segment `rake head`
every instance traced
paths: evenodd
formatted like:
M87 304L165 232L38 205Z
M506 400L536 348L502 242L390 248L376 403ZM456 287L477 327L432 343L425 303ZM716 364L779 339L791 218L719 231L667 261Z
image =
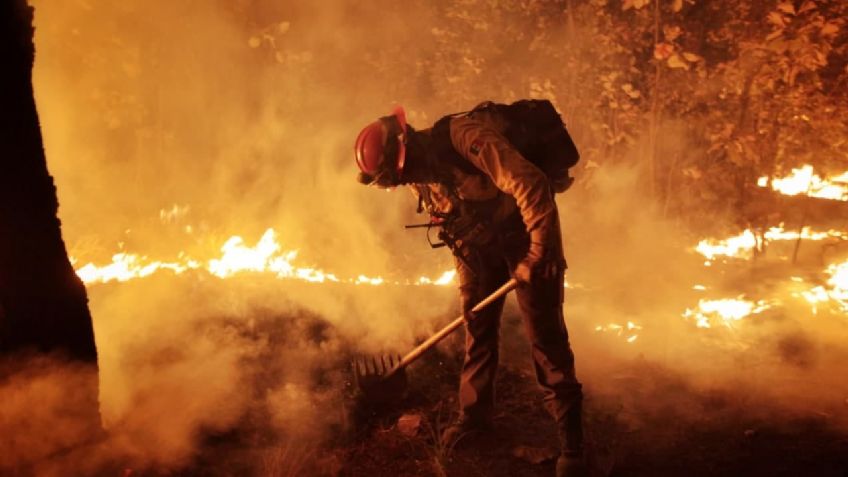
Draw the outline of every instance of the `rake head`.
M366 400L378 404L385 404L400 400L405 396L407 388L407 377L404 368L396 368L401 361L401 356L373 356L369 357L358 357L353 360L352 365L355 382Z

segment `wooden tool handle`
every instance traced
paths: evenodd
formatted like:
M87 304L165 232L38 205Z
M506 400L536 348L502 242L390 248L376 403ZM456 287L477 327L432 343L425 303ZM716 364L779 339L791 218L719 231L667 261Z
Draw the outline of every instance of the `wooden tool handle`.
M450 334L462 324L464 320L464 316L460 315L459 317L444 327L404 356L400 362L390 371L387 373L386 378L409 365L421 356L425 352L434 346ZM472 314L478 312L507 294L512 290L517 287L518 281L514 278L512 278L497 290L474 306L471 310Z

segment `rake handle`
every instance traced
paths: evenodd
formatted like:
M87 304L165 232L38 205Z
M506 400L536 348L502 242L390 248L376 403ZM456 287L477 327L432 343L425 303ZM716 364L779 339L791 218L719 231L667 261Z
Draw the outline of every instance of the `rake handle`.
M425 352L430 349L450 334L461 325L465 319L461 314L459 317L444 327L404 356L398 364L385 375L386 379L398 372L416 360ZM514 278L511 279L490 295L475 305L472 309L471 314L478 312L485 308L493 302L501 298L517 287L518 281Z

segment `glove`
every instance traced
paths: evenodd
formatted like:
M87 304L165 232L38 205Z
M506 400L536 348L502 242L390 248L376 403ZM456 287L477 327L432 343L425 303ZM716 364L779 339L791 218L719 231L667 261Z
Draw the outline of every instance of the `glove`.
M521 283L530 284L539 279L545 280L555 278L557 271L557 262L549 257L545 247L542 243L536 242L531 242L527 255L517 266L513 274L516 279Z

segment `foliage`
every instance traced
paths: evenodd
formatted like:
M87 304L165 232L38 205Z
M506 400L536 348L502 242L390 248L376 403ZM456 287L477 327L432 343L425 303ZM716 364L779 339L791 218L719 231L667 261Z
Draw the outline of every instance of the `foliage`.
M300 134L315 133L298 119L328 108L329 97L337 120L357 123L392 102L406 104L413 124L427 124L445 113L464 110L485 99L509 101L528 96L549 98L557 104L584 156L583 187L591 187L592 168L624 163L641 168L644 188L670 215L699 217L702 212L739 211L756 179L807 162L826 172L848 170L848 67L848 3L841 0L518 0L507 2L490 0L334 2L331 14L321 15L308 8L256 0L215 3L236 26L242 43L217 51L220 60L244 62L236 69L245 89L234 94L249 104L265 100L257 82L286 85L275 91L273 101L281 103L278 120ZM168 105L145 102L145 91L162 79L162 64L172 64L181 51L169 52L160 36L140 35L136 32L157 26L135 24L135 18L151 12L132 3L108 9L114 19L102 22L110 40L95 50L69 51L68 65L121 65L85 100L100 111L103 124L116 137L134 137L160 154L171 154L186 118L168 113ZM166 81L216 80L202 61L194 61L166 75ZM189 51L216 38L191 28L175 38ZM202 155L222 146L214 142L198 146ZM349 159L339 158L339 167L350 166ZM163 13L176 14L170 6Z

